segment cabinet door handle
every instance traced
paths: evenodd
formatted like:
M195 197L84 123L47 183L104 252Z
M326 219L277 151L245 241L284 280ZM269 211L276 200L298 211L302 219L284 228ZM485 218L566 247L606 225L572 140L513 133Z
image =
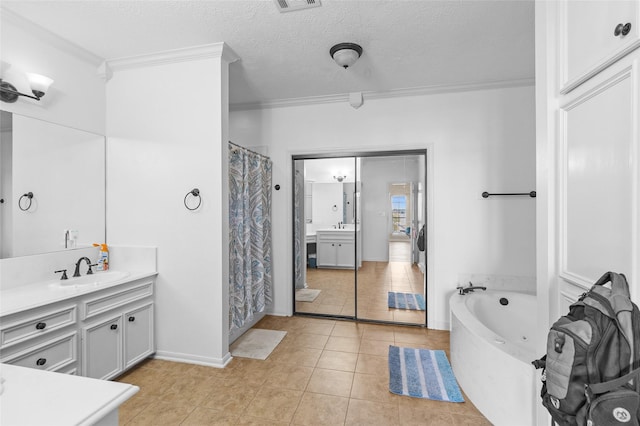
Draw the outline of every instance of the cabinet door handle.
M36 361L36 365L39 366L43 366L45 365L47 361L46 358L40 358Z
M38 322L35 327L36 329L41 330L45 329L46 327L46 323L44 322Z
M624 24L620 23L615 27L614 32L614 36L624 36L628 35L631 30L632 25L630 24L632 23L628 23Z
M128 320L129 322L133 322L135 321L135 317L134 316L130 316L129 318L128 316Z
M116 324L112 324L110 327L111 330L116 330L118 327L118 325Z

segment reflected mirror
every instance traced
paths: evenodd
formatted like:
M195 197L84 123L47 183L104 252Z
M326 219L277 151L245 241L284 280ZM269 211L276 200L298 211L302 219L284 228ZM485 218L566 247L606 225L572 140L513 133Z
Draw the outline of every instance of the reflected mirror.
M1 115L0 160L0 258L15 257L90 246L91 244L105 241L105 140L104 136L0 110Z

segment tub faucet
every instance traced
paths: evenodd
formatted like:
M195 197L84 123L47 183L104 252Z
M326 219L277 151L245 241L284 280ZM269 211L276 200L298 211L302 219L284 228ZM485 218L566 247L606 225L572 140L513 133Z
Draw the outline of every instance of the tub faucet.
M89 267L87 273L87 275L93 274L92 267L92 266L96 266L96 264L91 264L91 260L87 257L81 257L76 263L74 272L73 277L79 277L81 276L79 268L83 260L86 261L86 262Z
M475 286L470 282L469 281L469 286L467 287L460 286L455 289L459 290L459 295L465 295L470 292L472 292L475 290L481 290L486 291L486 287L484 286Z

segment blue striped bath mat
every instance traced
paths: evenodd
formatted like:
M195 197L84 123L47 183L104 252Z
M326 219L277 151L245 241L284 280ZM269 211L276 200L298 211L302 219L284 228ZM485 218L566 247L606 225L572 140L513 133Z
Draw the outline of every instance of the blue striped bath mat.
M388 308L395 308L411 310L425 310L425 301L423 295L420 294L410 293L388 292Z
M443 350L434 350L398 347L389 345L389 389L391 393L408 396L442 401L457 402L465 402L455 378L451 367Z

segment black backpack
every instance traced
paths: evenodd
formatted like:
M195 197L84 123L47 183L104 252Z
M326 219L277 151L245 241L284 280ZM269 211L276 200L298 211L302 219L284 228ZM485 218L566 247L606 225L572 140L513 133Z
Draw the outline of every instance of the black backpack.
M533 362L535 368L544 368L542 376L542 403L547 409L556 423L561 426L585 425L590 426L640 426L640 313L637 306L630 300L628 284L624 275L607 271L576 303L571 305L569 313L558 320L551 328L548 335L546 356ZM610 289L604 285L611 282Z
M425 251L425 225L423 225L419 232L419 233L417 241L417 246L420 252L421 251Z

